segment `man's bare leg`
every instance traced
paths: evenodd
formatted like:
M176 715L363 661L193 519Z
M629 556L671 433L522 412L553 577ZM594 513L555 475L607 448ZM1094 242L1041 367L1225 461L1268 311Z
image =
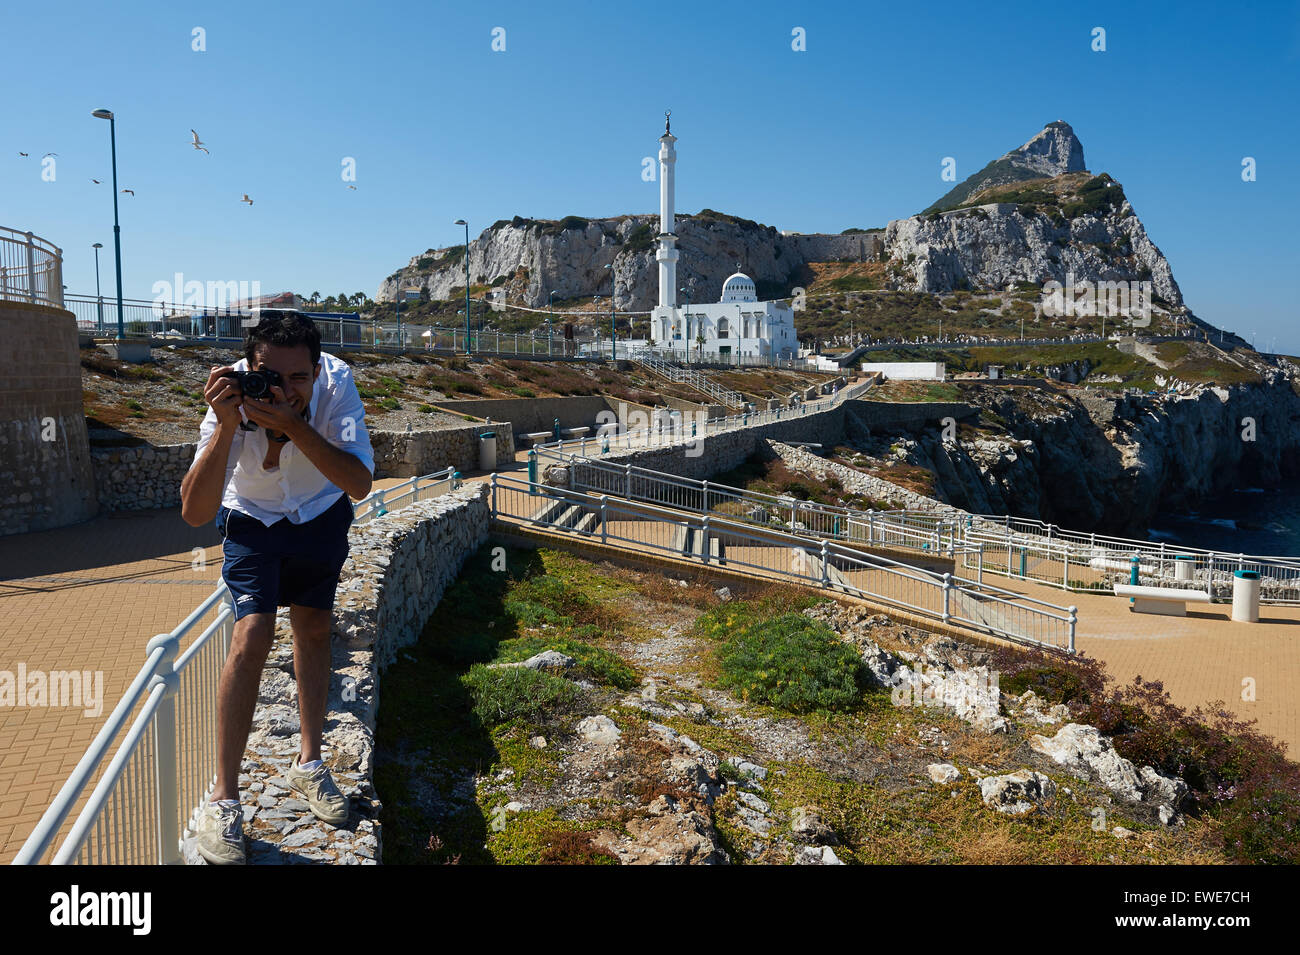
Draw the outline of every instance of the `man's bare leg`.
M212 799L237 799L239 770L246 748L257 700L263 666L273 641L275 613L252 613L243 617L235 623L230 651L225 661L220 678L218 710L219 745L218 775Z
M321 758L321 741L331 673L330 637L331 633L332 610L308 607L294 604L289 608L294 642L294 668L297 681L301 743L299 764Z

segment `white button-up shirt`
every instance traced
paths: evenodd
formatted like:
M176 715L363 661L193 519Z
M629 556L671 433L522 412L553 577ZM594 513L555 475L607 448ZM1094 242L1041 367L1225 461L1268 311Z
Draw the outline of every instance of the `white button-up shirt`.
M270 441L260 425L255 431L236 430L227 462L222 505L256 518L268 526L285 517L296 525L311 520L332 506L345 492L328 480L291 440L282 446L278 468L267 472L263 467ZM308 421L329 443L357 457L374 474L374 456L364 418L364 407L349 366L341 360L322 351L320 358L322 369L314 384ZM199 459L215 433L219 423L210 405L201 425L195 460ZM248 371L247 360L241 358L232 366L235 370Z

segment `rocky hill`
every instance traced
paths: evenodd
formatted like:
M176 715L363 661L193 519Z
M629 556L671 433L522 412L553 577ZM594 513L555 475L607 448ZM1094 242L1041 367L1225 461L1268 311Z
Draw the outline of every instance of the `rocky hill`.
M992 162L959 184L925 210L923 214L952 209L965 204L975 194L988 188L1031 179L1049 178L1085 170L1082 145L1068 123L1059 120L1049 124L1029 141Z
M883 268L879 290L939 294L963 289L999 291L1057 281L1150 281L1159 305L1182 311L1183 299L1166 258L1148 236L1119 183L1106 174L1092 176L1085 171L1082 145L1067 123L1058 121L960 184L923 214L890 222L884 230L851 229L840 235L783 234L773 227L707 209L678 217L679 279L695 301L717 301L723 280L739 266L756 280L761 298L779 298L812 284L818 263L879 263ZM623 311L647 310L657 303L657 276L653 245L658 217L644 214L595 219L572 216L559 220L510 219L497 222L469 244L469 278L475 298L492 291L496 300L537 308L545 305L552 290L557 301L609 296L613 268L617 307ZM379 284L376 300L392 301L400 288L419 288L432 300L453 300L465 290L464 246L422 252Z

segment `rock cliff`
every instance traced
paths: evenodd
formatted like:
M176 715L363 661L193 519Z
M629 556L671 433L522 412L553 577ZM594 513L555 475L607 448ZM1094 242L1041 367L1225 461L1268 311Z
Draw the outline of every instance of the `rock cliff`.
M1118 184L1108 176L1092 177L1084 171L1082 146L1067 123L1057 122L965 181L931 208L970 207L891 221L885 229L838 234L782 234L772 227L710 210L678 216L679 280L696 302L717 301L725 278L739 267L757 281L760 298L784 297L808 280L807 263L886 261L889 288L942 294L958 288L1001 290L1014 283L1064 282L1071 273L1077 281L1152 281L1152 291L1171 307L1183 306L1182 297L1167 260L1148 236ZM659 217L641 214L591 220L572 215L561 220L501 219L468 244L470 285L499 289L510 303L541 308L553 290L558 300L610 295L612 269L618 309L645 311L657 304L657 269L653 252ZM375 299L392 300L400 287L424 289L432 299L449 300L463 294L465 282L464 246L422 252L380 283Z
M935 428L908 434L900 440L867 435L851 414L846 417L846 439L854 446L884 451L895 459L929 469L936 475L935 494L943 502L978 513L1014 513L1077 529L1122 533L1143 532L1158 511L1191 507L1231 486L1275 486L1300 472L1300 399L1295 380L1279 369L1265 370L1263 384L1198 387L1183 395L1142 395L1066 394L1018 389L1014 393L989 387L969 398L982 408L982 418L998 422L1002 434L945 442Z

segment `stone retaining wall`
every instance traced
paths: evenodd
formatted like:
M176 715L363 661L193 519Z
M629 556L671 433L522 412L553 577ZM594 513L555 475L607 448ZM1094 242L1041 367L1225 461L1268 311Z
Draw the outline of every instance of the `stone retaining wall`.
M180 485L194 459L198 443L157 446L148 444L123 448L95 448L90 451L99 508L105 511L133 510L180 506ZM375 457L375 478L408 477L442 470L450 465L463 472L479 469L479 435L488 428L480 424L454 428L407 432L372 431L370 435ZM511 427L508 422L490 426L497 433L497 462L513 460L515 452Z
M41 305L0 300L0 337L6 346L0 350L0 535L38 531L82 522L96 515L96 494L81 392L81 373L76 320L70 311Z
M258 703L240 777L240 798L251 848L247 861L253 864L319 863L332 864L375 864L382 860L381 802L374 788L374 739L381 673L403 647L412 644L469 557L488 540L490 485L481 481L428 501L418 502L350 528L348 557L337 593L332 628L331 677L322 754L342 792L350 798L349 823L337 828L318 821L282 778L297 750L300 731L295 684L292 674L292 639L286 607L277 618L277 641L263 671ZM199 861L191 838L185 845L184 857L191 863Z
M801 448L791 446L775 440L769 440L767 444L791 469L811 474L823 481L827 475L838 477L846 491L861 493L876 501L886 501L893 506L935 511L948 515L958 515L966 513L946 504L844 465L824 459Z

